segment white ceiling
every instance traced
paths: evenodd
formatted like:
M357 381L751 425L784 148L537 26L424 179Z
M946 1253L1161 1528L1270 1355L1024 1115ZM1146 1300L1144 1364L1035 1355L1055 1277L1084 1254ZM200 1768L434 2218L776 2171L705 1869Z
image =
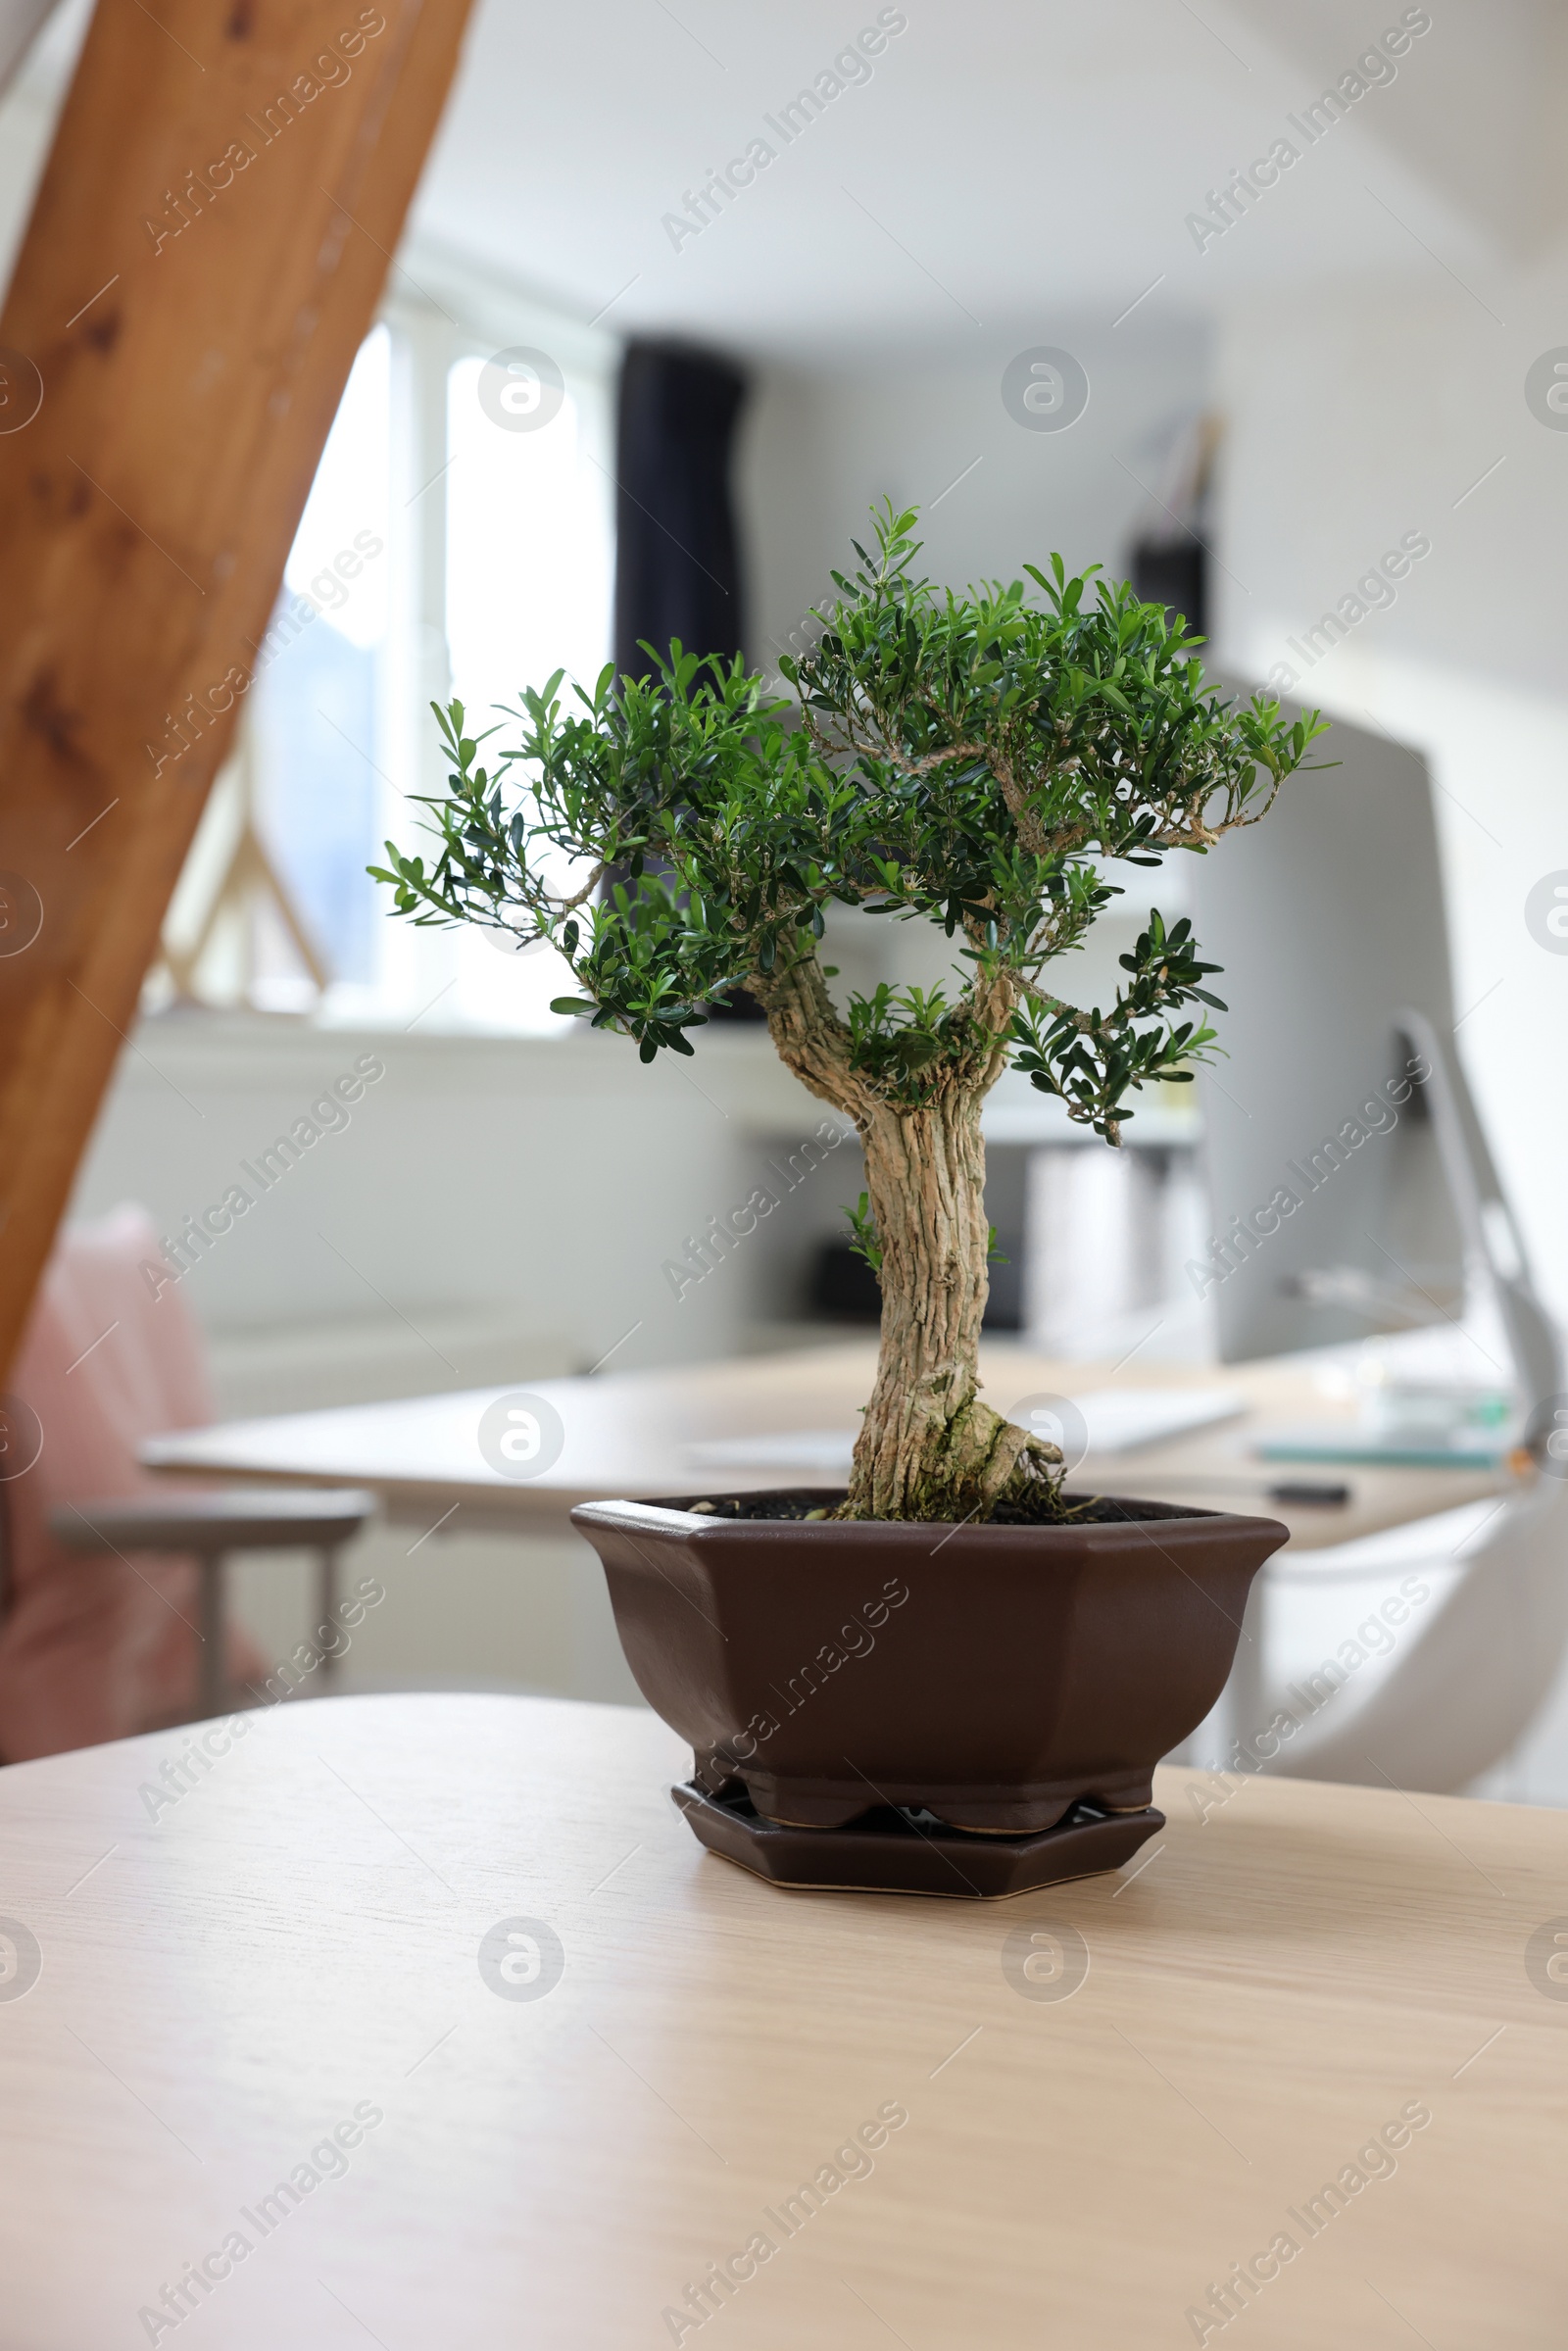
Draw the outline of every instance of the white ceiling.
M1483 280L1558 235L1563 207L1551 118L1562 86L1563 11L1532 0L1435 0L1433 27L1237 227L1200 253L1184 221L1225 172L1264 152L1297 112L1402 12L1396 0L1377 16L1358 0L912 0L868 81L848 89L701 234L674 250L661 220L707 172L766 132L763 123L876 16L875 0L478 0L462 75L416 204L421 235L472 254L586 318L608 305L607 325L676 328L780 356L832 361L873 342L960 349L975 332L1034 328L1064 313L1111 318L1156 278L1144 312L1211 316L1239 297L1350 277L1433 285Z
M1054 319L1110 321L1141 294L1140 320L1211 318L1241 300L1355 280L1450 295L1457 281L1480 295L1511 269L1561 247L1568 206L1559 140L1568 84L1568 10L1557 0L1437 0L1391 85L1374 89L1235 226L1200 253L1185 223L1226 173L1266 150L1306 103L1409 9L1396 0L906 0L907 27L788 148L763 124L877 17L877 0L475 0L463 68L415 208L414 232L612 329L677 329L776 358L835 365L881 345L960 357L976 336L1049 341ZM662 221L707 174L761 134L781 152L721 217L675 250ZM91 0L66 0L27 67L37 104L57 104ZM48 10L48 0L0 0L0 88Z

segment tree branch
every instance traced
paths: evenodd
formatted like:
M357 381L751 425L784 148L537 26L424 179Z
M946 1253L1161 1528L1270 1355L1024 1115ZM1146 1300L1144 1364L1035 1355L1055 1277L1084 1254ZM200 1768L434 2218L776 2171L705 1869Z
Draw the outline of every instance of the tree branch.
M833 1005L814 949L809 950L769 973L756 971L747 979L747 989L764 1008L773 1046L786 1066L812 1092L863 1127L871 1111L871 1090L853 1066L853 1036Z

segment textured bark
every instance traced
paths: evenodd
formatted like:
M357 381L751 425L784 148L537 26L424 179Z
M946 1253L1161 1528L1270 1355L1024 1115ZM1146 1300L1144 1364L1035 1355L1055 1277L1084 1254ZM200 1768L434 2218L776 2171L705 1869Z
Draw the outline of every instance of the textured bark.
M1054 1506L1060 1454L1001 1416L979 1398L978 1345L989 1287L981 1106L1002 1064L1000 1053L980 1053L960 1080L948 1072L933 1101L912 1108L892 1103L852 1061L849 1030L838 1018L815 959L808 956L785 973L756 976L747 984L764 1004L775 1049L810 1091L854 1120L864 1148L867 1185L881 1248L881 1340L877 1376L857 1445L850 1488L841 1515L852 1518L952 1521L987 1517L1003 1499Z
M968 1096L937 1106L902 1111L879 1104L863 1132L868 1189L883 1251L881 1344L877 1377L858 1446L847 1509L850 1515L897 1519L952 1518L984 1514L1008 1486L1028 1439L978 1400L977 1355L989 1283L980 1097Z

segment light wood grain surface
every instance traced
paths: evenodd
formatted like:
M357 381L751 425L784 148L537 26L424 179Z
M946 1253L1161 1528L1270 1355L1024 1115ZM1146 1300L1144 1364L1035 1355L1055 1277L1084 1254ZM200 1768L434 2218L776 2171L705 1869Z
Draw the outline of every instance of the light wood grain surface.
M1531 1982L1526 1941L1568 1906L1568 1823L1561 1815L1381 1791L1163 1773L1157 1792L1171 1819L1135 1875L1082 1882L997 1904L776 1892L697 1847L662 1792L684 1754L648 1716L562 1701L432 1696L330 1699L276 1709L153 1820L143 1794L184 1743L170 1734L17 1767L0 1774L0 1913L36 1936L42 1972L24 1997L0 1999L0 2339L8 2351L106 2351L154 2339L246 2351L536 2345L601 2351L670 2343L689 2287L761 2232L774 2249L686 2341L740 2350L1151 2351L1199 2339L1188 2310L1284 2232L1298 2248L1220 2335L1261 2351L1544 2351L1560 2342L1568 2245L1568 2003ZM480 1974L482 1938L505 1920L540 1922L560 1941L564 1972L544 1997L500 1997ZM1024 1996L1005 1968L1012 1936L1085 1948L1089 1972L1069 1998ZM138 2316L238 2230L249 2248L175 2327ZM1312 2233L1295 2214L1351 2165L1365 2180ZM322 2176L262 2232L257 2208L303 2165ZM786 2227L783 2203L829 2165L845 2179ZM847 2147L890 2109L907 2113L863 2166ZM1388 2159L1361 2153L1413 2109L1430 2116ZM357 2141L339 2167L326 2144L340 2123Z
M461 1526L558 1532L577 1501L834 1482L835 1472L793 1465L698 1467L687 1448L717 1439L837 1429L853 1437L875 1371L875 1344L863 1342L716 1364L526 1384L560 1413L564 1442L559 1458L537 1477L509 1480L488 1465L479 1447L479 1422L502 1390L466 1392L244 1422L154 1441L143 1452L151 1466L175 1472L364 1486L379 1493L394 1518L429 1527L457 1504ZM1336 1543L1443 1510L1503 1489L1503 1473L1270 1464L1255 1460L1250 1448L1262 1425L1350 1419L1351 1406L1321 1394L1299 1357L1218 1368L1064 1363L994 1341L981 1348L986 1398L1006 1413L1028 1396L1082 1396L1102 1388L1215 1386L1240 1391L1252 1406L1247 1417L1134 1452L1085 1459L1074 1487L1267 1514L1288 1524L1297 1549ZM1333 1508L1282 1505L1268 1498L1268 1487L1290 1477L1348 1485L1351 1501Z

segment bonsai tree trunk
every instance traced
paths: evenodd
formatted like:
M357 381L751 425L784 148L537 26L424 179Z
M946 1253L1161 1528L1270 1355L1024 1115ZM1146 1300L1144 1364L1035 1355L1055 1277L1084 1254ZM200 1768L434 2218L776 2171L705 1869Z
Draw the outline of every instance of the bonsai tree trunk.
M881 1249L881 1345L877 1377L858 1444L845 1516L896 1519L956 1519L984 1514L1019 1481L1020 1458L1041 1450L1027 1436L978 1399L977 1355L988 1291L989 1227L984 1204L984 1146L980 1129L981 1094L969 1093L911 1111L875 1103L861 1125L868 1190ZM1027 1480L1036 1472L1032 1458L1022 1464Z
M985 1211L981 1104L1001 1066L1000 1055L983 1055L966 1081L954 1078L926 1105L904 1109L889 1102L852 1063L850 1035L833 1006L815 957L806 956L783 972L754 974L747 986L764 1005L775 1050L811 1092L854 1120L864 1149L868 1191L881 1250L881 1345L877 1377L857 1444L849 1492L839 1514L846 1518L956 1521L989 1515L1000 1500L1029 1502L1052 1515L1061 1457L1055 1448L1009 1423L978 1397L978 1344L988 1292L989 1226Z

